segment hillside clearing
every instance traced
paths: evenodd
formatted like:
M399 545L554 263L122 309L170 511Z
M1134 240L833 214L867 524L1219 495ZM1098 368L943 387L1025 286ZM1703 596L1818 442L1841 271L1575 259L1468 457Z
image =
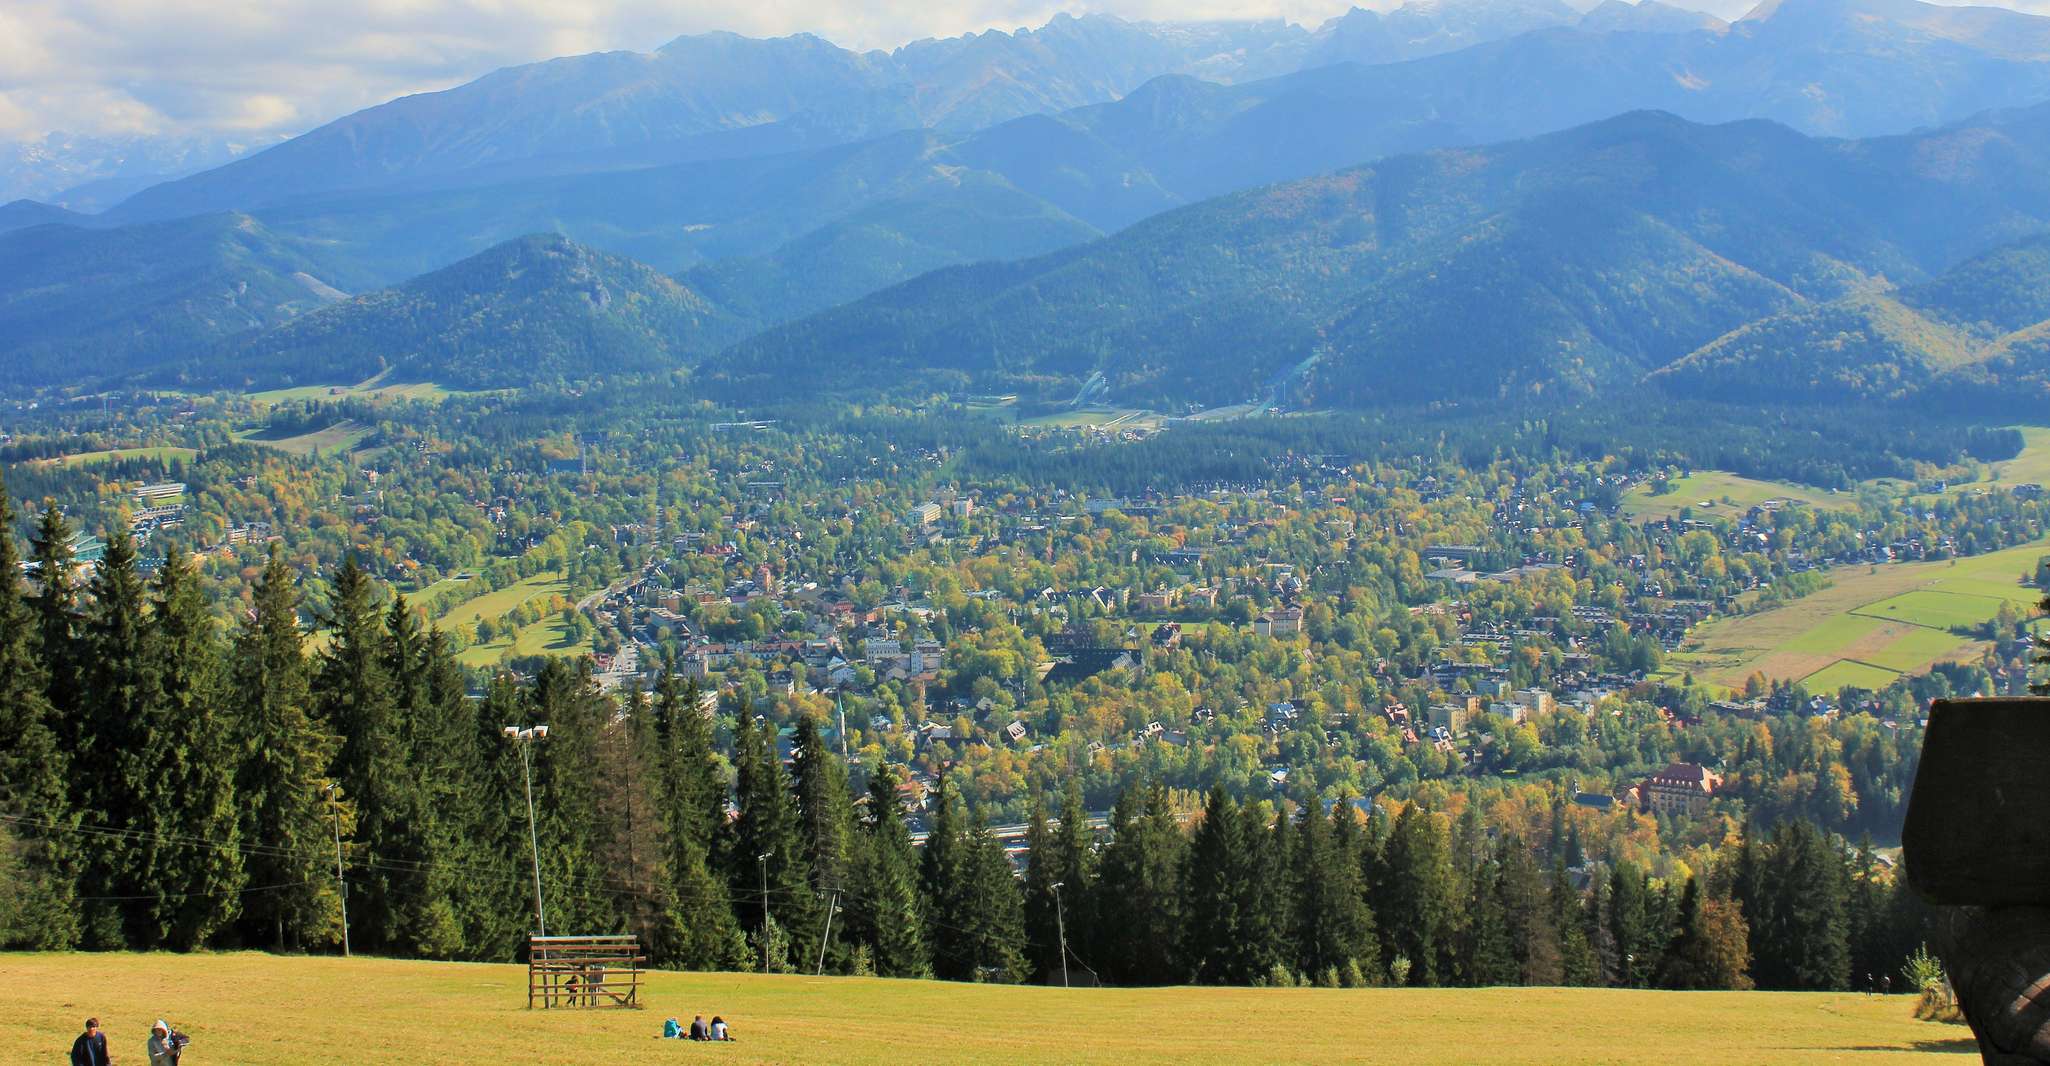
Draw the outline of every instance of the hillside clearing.
M2005 601L2027 611L2041 594L2019 580L2050 547L2046 540L2001 551L1959 560L1838 567L1829 572L1834 584L1792 603L1755 614L1711 620L1694 630L1681 650L1667 658L1666 676L1693 673L1698 680L1728 688L1738 687L1755 671L1775 680L1799 680L1815 692L1834 691L1846 684L1877 688L1901 674L1923 671L1936 662L1970 658L1983 642L1963 633L1992 619Z
M1751 508L1772 499L1796 500L1819 508L1847 510L1856 507L1856 495L1844 493L1835 494L1786 482L1759 480L1724 471L1699 471L1670 482L1668 492L1653 495L1648 484L1632 487L1620 502L1624 514L1637 522L1677 517L1683 509L1691 508L1702 518L1743 514Z
M149 459L167 463L174 460L190 462L197 454L197 450L190 447L156 446L110 449L80 453L36 462L63 467L76 467L129 459Z
M247 442L277 449L295 455L304 456L352 451L373 432L370 427L350 419L344 419L321 429L291 437L271 438L249 435L241 438Z
M643 1011L528 1012L522 966L241 954L0 954L0 1045L23 1061L60 1061L86 1014L100 1017L118 1061L139 1059L150 1021L163 1016L193 1037L192 1051L208 1062L261 1062L272 1065L452 1062L582 1063L716 1060L722 1063L1021 1063L1405 1063L1582 1064L1694 1060L1730 1064L1955 1062L1972 1047L1965 1029L1914 1021L1909 997L1850 994L1690 993L1574 989L1374 990L1147 989L1073 990L867 979L664 973L652 974ZM739 1042L715 1046L656 1041L664 1018L697 1014L726 1016Z

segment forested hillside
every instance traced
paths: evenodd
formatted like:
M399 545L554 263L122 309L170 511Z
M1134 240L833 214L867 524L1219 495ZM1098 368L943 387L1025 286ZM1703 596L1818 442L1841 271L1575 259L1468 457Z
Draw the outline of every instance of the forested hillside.
M840 367L890 368L847 384L886 389L900 380L1057 394L1099 370L1125 399L1158 405L1231 403L1259 397L1268 382L1314 358L1294 393L1306 404L1356 405L1458 398L1518 398L1560 389L1585 394L1629 383L1754 320L1946 269L1958 259L2050 222L2041 161L2050 147L2050 110L1989 116L1961 128L1874 142L1821 142L1763 122L1701 127L1664 114L1633 114L1527 142L1401 157L1323 177L1230 196L1158 217L1104 241L1037 260L945 270L739 344L708 367L708 378L732 389L845 379ZM1974 163L1930 168L1926 153L1939 148L1968 151Z
M592 251L553 235L515 240L398 287L361 296L222 346L205 358L156 375L178 381L266 388L283 385L353 383L390 371L392 381L435 382L461 388L491 388L672 369L735 335L732 320L692 291L642 265Z

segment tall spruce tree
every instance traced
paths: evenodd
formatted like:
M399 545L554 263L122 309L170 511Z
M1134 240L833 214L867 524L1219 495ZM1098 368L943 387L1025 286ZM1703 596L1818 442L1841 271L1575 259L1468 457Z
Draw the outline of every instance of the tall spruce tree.
M1220 783L1213 785L1188 849L1184 875L1185 919L1182 946L1182 958L1194 981L1206 984L1249 983L1260 974L1246 971L1242 941L1247 932L1247 916L1241 912L1247 847L1242 835L1245 827L1238 807Z
M1014 984L1026 976L1022 898L1013 870L1002 845L979 812L973 818L964 843L962 882L955 889L964 897L957 910L968 921L964 930L971 980Z
M872 966L879 976L907 978L932 975L919 899L917 857L901 812L896 774L885 764L870 777L866 818L856 848L846 915L849 940L869 948Z
M1290 968L1294 957L1294 905L1289 818L1276 814L1263 802L1247 802L1240 807L1240 838L1246 847L1239 869L1241 930L1240 953L1232 967L1248 983L1267 979L1276 967Z
M681 922L676 964L688 969L705 970L746 964L745 939L735 921L726 883L713 872L711 855L716 826L722 822L727 790L713 753L710 723L700 707L699 691L694 681L686 683L667 671L658 681L653 707L665 795L665 836L675 904Z
M392 676L387 672L386 647L381 608L370 576L350 556L336 570L331 585L330 602L321 620L331 639L320 657L314 689L318 714L340 738L332 772L354 804L357 850L363 867L351 878L347 902L352 939L369 951L387 951L402 947L403 897L420 859L412 831L416 805L412 800L414 786L395 707Z
M1060 897L1061 917L1065 926L1069 962L1071 966L1094 956L1095 868L1094 835L1079 783L1071 776L1063 786L1058 825L1054 833L1054 848L1058 858L1055 880L1061 882Z
M155 863L168 852L150 818L167 807L166 783L156 764L161 701L144 644L149 631L144 588L132 537L126 529L115 530L89 585L90 599L81 630L84 655L80 704L75 713L83 733L72 764L73 804L91 826L114 831L86 849L83 880L98 890L82 909L86 946L103 949L159 946L145 907L117 902L157 894Z
M1061 883L1060 860L1047 814L1044 794L1035 788L1026 831L1027 863L1025 874L1023 908L1027 958L1032 979L1044 982L1058 979L1061 971L1060 941L1064 924L1054 885Z
M1537 856L1514 837L1503 836L1497 852L1500 900L1518 979L1523 984L1548 986L1566 984L1563 954L1548 882L1537 864Z
M793 740L792 775L801 845L810 879L810 890L830 908L843 904L850 862L850 841L854 820L851 797L844 767L829 747L819 721L808 713L800 715ZM829 942L824 956L829 965L845 965L844 950Z
M16 516L4 486L0 484L0 810L21 820L8 825L7 846L12 862L0 894L8 897L5 920L0 922L0 948L59 950L75 946L79 936L76 896L78 815L70 804L68 780L69 751L59 746L55 710L48 699L49 679L37 652L41 636L21 581L21 561L14 535Z
M78 715L81 679L85 654L79 639L79 596L71 538L74 532L54 503L47 500L31 544L36 583L30 603L36 622L37 648L47 686L46 696L53 709L60 748L76 758L85 737L85 724Z
M1758 986L1770 989L1818 991L1848 988L1850 971L1846 913L1847 878L1844 863L1829 837L1809 823L1798 819L1782 822L1774 831L1762 878L1766 901L1761 918L1766 949L1753 956Z
M1452 976L1453 938L1448 934L1455 895L1455 880L1448 839L1439 819L1412 802L1397 817L1389 839L1383 882L1377 889L1375 910L1385 934L1391 965L1397 956L1407 960L1409 985L1435 985Z
M926 942L930 947L934 975L943 979L966 980L973 976L973 950L964 906L966 895L961 889L970 873L961 807L945 775L941 775L932 794L927 839L920 855L919 886L926 931Z
M775 734L767 725L756 726L744 713L735 732L736 791L739 811L734 821L730 888L745 930L756 939L756 960L766 955L768 968L790 967L816 949L822 914L811 885L799 817L791 787L776 750ZM787 937L788 955L778 959L766 932L765 917ZM766 898L761 884L766 877Z
M474 809L456 793L483 784L478 781L459 783L452 775L462 766L461 749L471 743L458 671L441 634L425 632L417 615L403 596L395 596L385 614L379 658L383 676L388 679L396 746L407 777L392 799L398 816L390 838L377 849L382 860L407 870L389 884L394 941L410 953L445 958L464 954L463 895L467 880L456 867Z
M1113 838L1103 857L1098 893L1101 949L1105 954L1104 973L1114 981L1131 984L1178 983L1186 978L1179 956L1183 851L1187 844L1170 806L1165 786L1157 781L1122 795L1113 811Z
M226 651L193 565L175 549L167 554L154 582L152 620L145 651L151 663L145 673L155 682L150 769L161 785L151 793L150 821L172 843L156 848L146 864L149 880L161 893L143 917L144 941L186 951L209 943L237 917L247 876L241 842L241 815L235 789L237 761L230 721L226 712Z
M314 712L293 575L275 545L255 589L252 606L236 638L231 687L240 768L236 792L242 815L242 840L253 846L247 858L249 884L265 889L245 896L242 919L246 942L283 946L339 940L340 900L332 877L331 798L322 793L335 742Z

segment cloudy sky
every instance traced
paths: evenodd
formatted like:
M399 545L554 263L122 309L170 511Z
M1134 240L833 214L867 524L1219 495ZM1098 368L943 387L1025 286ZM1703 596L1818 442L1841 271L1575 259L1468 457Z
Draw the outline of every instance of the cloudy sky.
M1312 25L1349 7L1347 0L962 0L947 5L917 0L265 0L0 0L0 139L29 139L57 129L83 134L217 132L254 140L294 132L404 93L448 87L504 65L605 49L648 50L679 34L723 28L755 36L810 30L851 48L891 47L921 37L1041 24L1056 11L1107 11L1131 18L1178 19L1280 17ZM1743 0L1682 0L1688 7L1742 7ZM2010 5L2050 11L2050 0L2002 0Z
M101 0L0 0L0 138L26 139L57 129L77 133L225 132L240 135L295 132L404 93L445 88L505 65L606 49L649 50L680 34L722 29L758 36L811 31L848 47L891 47L917 38L1040 24L1057 11L1104 10L1135 18L1285 17L1314 23L1345 9L1347 0L1098 0L1088 4L1052 0L758 0Z

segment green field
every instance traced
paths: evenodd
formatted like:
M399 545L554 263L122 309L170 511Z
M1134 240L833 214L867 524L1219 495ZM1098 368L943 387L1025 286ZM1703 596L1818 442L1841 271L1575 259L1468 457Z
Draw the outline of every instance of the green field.
M1856 507L1856 496L1842 493L1835 494L1786 482L1758 480L1723 471L1700 471L1670 482L1668 492L1653 496L1649 484L1634 486L1624 497L1620 506L1627 517L1640 521L1677 517L1683 508L1692 508L1698 517L1706 518L1718 515L1740 515L1753 507L1772 499L1796 500L1819 508L1850 509Z
M560 572L548 572L526 578L512 585L455 605L432 620L446 630L488 619L496 623L520 605L533 601L547 601L557 596L570 597L570 585ZM483 666L495 663L509 650L518 655L573 654L588 649L574 642L559 616L551 615L521 628L513 635L502 635L491 641L464 648L456 658L466 666Z
M1847 684L1878 688L1901 674L1922 671L1936 662L1966 658L1978 651L1981 642L1963 633L1992 619L2004 601L2030 611L2041 593L2019 581L2050 548L2050 540L1960 560L1842 567L1831 572L1832 586L1780 607L1750 615L1712 620L1693 631L1680 651L1666 658L1666 676L1692 673L1698 680L1733 689L1755 671L1773 679L1802 680L1812 692L1832 691Z
M310 400L373 399L437 400L460 393L429 382L382 384L385 375L381 375L354 385L311 385L259 391L247 393L244 398L254 405L263 406Z
M1712 993L1512 988L1473 990L1062 989L868 979L665 973L650 974L643 1010L527 1011L523 967L237 954L0 955L0 1048L9 1062L61 1062L86 1015L100 1018L116 1062L140 1062L149 1024L160 1016L193 1038L186 1062L287 1066L450 1063L574 1064L675 1062L850 1064L1080 1064L1405 1063L1590 1064L1684 1061L1735 1064L1963 1062L1972 1045L1965 1029L1913 1020L1911 997L1846 994ZM665 1017L687 1022L698 1013L726 1017L737 1039L730 1045L698 1045L656 1040Z
M268 438L250 434L242 434L239 439L296 455L333 454L344 451L353 451L372 431L371 427L346 419L320 429L292 437Z
M80 453L39 462L65 467L75 467L126 459L154 459L165 462L173 460L189 461L197 455L196 449L186 447L159 446L112 449Z
M1158 428L1160 417L1145 410L1130 408L1088 407L1080 409L1035 417L1019 422L1022 426L1051 428L1142 429Z

